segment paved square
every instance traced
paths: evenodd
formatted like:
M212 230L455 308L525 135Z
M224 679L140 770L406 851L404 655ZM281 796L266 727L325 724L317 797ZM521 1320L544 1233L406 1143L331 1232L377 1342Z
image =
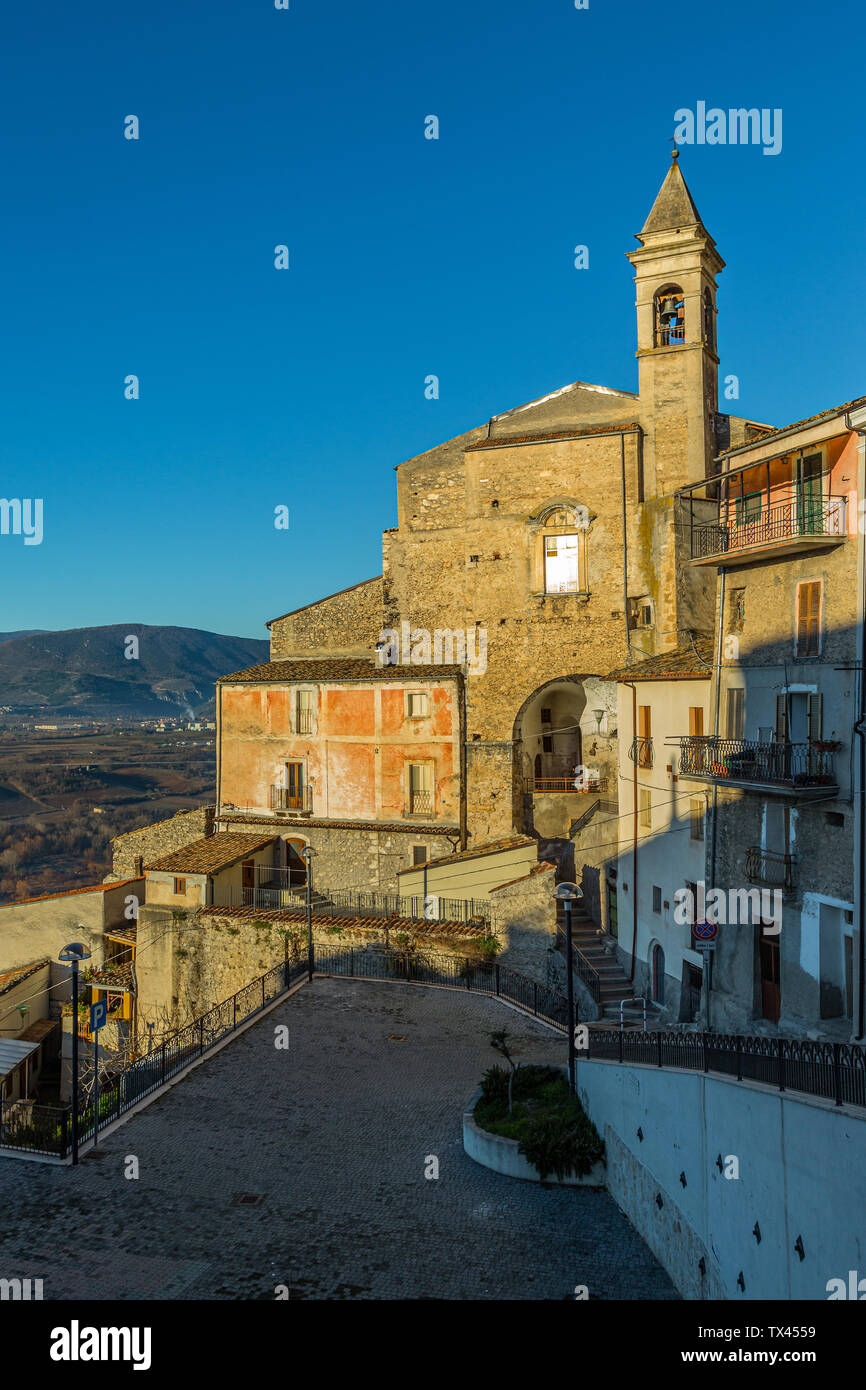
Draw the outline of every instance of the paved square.
M104 1141L105 1159L85 1158L76 1170L0 1158L0 1277L43 1277L45 1299L274 1299L277 1285L289 1285L291 1299L569 1299L584 1284L591 1299L677 1299L669 1278L606 1191L547 1188L493 1174L464 1156L461 1139L461 1112L485 1069L497 1060L487 1040L492 1029L507 1027L525 1061L562 1061L563 1042L540 1025L495 1001L468 993L385 983L317 978ZM289 1027L290 1048L279 1051L273 1043L278 1025ZM124 1177L125 1156L138 1157L140 1178ZM256 1206L232 1204L238 1193L264 1194ZM439 1180L424 1177L429 1155L439 1158Z

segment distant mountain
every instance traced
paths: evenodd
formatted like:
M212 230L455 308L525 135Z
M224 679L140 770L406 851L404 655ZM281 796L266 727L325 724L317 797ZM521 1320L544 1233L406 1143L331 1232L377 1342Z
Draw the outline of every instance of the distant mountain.
M213 705L216 678L269 659L268 641L233 637L190 628L129 624L0 636L0 706L11 706L15 712L42 711L57 715L98 717L200 714ZM137 638L137 650L129 638Z
M26 637L47 631L46 630L34 629L32 630L23 630L6 633L0 633L0 643L22 637Z

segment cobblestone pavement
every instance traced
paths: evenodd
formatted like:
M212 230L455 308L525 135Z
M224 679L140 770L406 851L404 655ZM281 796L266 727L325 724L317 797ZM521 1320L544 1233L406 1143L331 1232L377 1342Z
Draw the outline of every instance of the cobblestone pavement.
M87 1155L77 1169L0 1158L0 1277L43 1277L45 1299L274 1299L277 1285L288 1285L291 1299L567 1299L586 1284L590 1299L672 1299L678 1296L668 1277L609 1195L602 1190L545 1188L492 1173L465 1157L461 1141L461 1112L484 1070L495 1060L487 1037L494 1028L508 1028L526 1061L561 1060L562 1041L533 1021L482 996L403 985L317 978L103 1141L99 1160ZM124 1177L126 1155L139 1158L139 1179ZM262 1194L257 1206L232 1205L238 1193ZM289 1050L275 1048L276 1026L289 1028ZM424 1177L429 1155L439 1157L439 1180Z

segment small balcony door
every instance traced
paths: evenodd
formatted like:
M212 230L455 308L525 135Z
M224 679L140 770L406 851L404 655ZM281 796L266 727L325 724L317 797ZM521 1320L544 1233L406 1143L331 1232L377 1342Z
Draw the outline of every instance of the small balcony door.
M242 897L244 906L250 906L254 904L255 881L255 860L247 860L242 862Z
M303 777L303 762L286 762L285 767L286 778L285 782L286 792L285 802L287 808L296 809L303 809L304 782Z
M408 770L409 780L408 792L409 798L409 814L414 815L433 815L433 766L429 763L411 763Z
M823 530L823 491L822 458L819 453L802 458L798 461L797 478L797 495L799 530L801 534L821 534Z

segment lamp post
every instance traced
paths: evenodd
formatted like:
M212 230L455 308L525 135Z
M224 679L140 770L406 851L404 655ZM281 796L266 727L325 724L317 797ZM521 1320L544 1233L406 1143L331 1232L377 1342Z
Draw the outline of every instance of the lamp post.
M79 965L82 960L89 959L91 954L83 942L72 942L60 951L59 960L66 964L70 964L72 969L72 1164L78 1164L79 1117L78 1070L79 1055L78 1038L78 995Z
M309 845L304 847L302 855L306 865L306 914L308 958L308 981L312 983L314 968L314 960L312 926L312 860L314 851Z
M582 891L575 883L563 882L557 886L555 891L557 899L563 902L565 917L566 942L567 1001L568 1051L568 1076L570 1093L573 1097L575 1093L575 1027L573 965L572 921L571 915L573 903L582 897Z

